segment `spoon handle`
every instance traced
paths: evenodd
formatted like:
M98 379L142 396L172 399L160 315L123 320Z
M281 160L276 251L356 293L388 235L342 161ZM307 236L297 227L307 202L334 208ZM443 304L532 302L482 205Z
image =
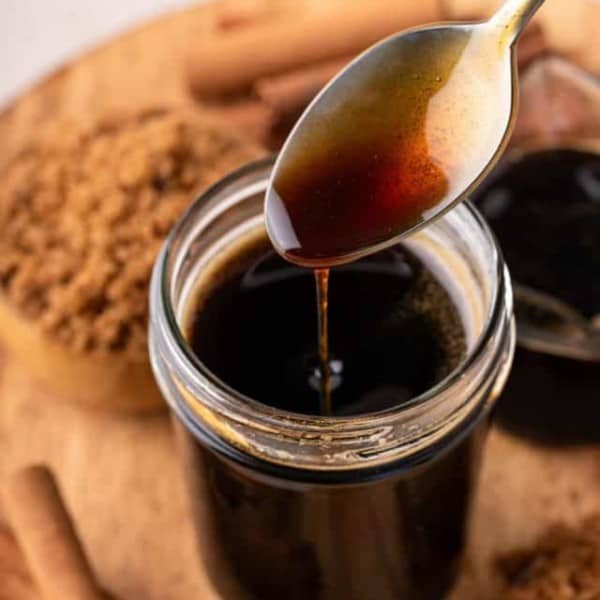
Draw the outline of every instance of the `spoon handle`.
M491 26L503 29L502 37L507 43L512 44L516 41L530 19L542 4L545 0L506 0L488 22Z

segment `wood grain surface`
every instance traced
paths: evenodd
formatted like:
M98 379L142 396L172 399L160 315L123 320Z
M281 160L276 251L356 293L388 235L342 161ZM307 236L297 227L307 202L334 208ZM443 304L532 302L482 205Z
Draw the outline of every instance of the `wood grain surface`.
M0 476L31 462L47 462L55 472L100 582L115 595L129 600L163 600L216 599L198 560L177 454L167 416L146 418L103 415L86 412L48 395L16 361L5 355L0 361ZM31 90L0 115L0 167L39 126L61 118L91 119L112 110L157 104L190 103L183 78L183 57L196 38L214 34L215 8L208 5L165 17L117 39L67 65ZM531 542L546 526L558 520L569 522L600 508L600 446L559 451L535 446L494 428L489 437L470 536L468 560L452 600L484 600L498 597L497 583L490 565L495 553ZM36 597L10 536L0 530L0 599L21 600Z
M0 474L29 463L44 461L51 465L56 474L100 582L115 595L130 600L161 600L216 599L195 553L194 538L170 423L167 417L127 418L94 414L61 402L44 394L18 365L4 359L0 382ZM467 564L452 600L479 600L496 598L498 591L492 560L496 554L531 542L549 525L557 521L573 522L599 508L600 490L600 447L585 447L569 450L550 450L527 443L494 428L488 440L471 531ZM13 595L10 600L32 597ZM32 594L26 585L24 594Z

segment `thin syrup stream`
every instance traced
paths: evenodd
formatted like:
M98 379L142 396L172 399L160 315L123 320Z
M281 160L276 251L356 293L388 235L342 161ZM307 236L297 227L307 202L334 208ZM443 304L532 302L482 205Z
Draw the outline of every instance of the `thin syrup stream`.
M319 359L320 376L319 378L320 384L320 411L322 415L332 415L331 390L331 371L329 361L328 338L328 291L329 277L330 269L314 269L317 295L318 321Z

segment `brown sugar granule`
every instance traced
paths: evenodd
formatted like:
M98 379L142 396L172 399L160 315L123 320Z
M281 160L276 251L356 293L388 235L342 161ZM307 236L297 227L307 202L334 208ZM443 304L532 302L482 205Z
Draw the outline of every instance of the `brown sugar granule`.
M501 558L498 564L506 585L506 592L502 596L502 600L600 600L600 514L587 519L576 527L561 525L551 528L544 534L533 548L514 552Z
M18 155L0 176L0 289L6 301L28 320L39 326L43 332L72 350L89 353L121 353L138 358L145 355L149 280L154 259L169 230L198 192L244 162L257 157L258 149L215 126L203 114L182 110L154 110L113 119L89 128L53 128L52 134L35 141Z

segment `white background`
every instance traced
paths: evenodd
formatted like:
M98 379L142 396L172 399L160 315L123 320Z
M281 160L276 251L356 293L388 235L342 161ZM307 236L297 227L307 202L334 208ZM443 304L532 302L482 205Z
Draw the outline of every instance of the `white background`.
M0 107L4 106L8 101L54 67L58 66L67 59L153 16L199 2L192 0L0 0Z

